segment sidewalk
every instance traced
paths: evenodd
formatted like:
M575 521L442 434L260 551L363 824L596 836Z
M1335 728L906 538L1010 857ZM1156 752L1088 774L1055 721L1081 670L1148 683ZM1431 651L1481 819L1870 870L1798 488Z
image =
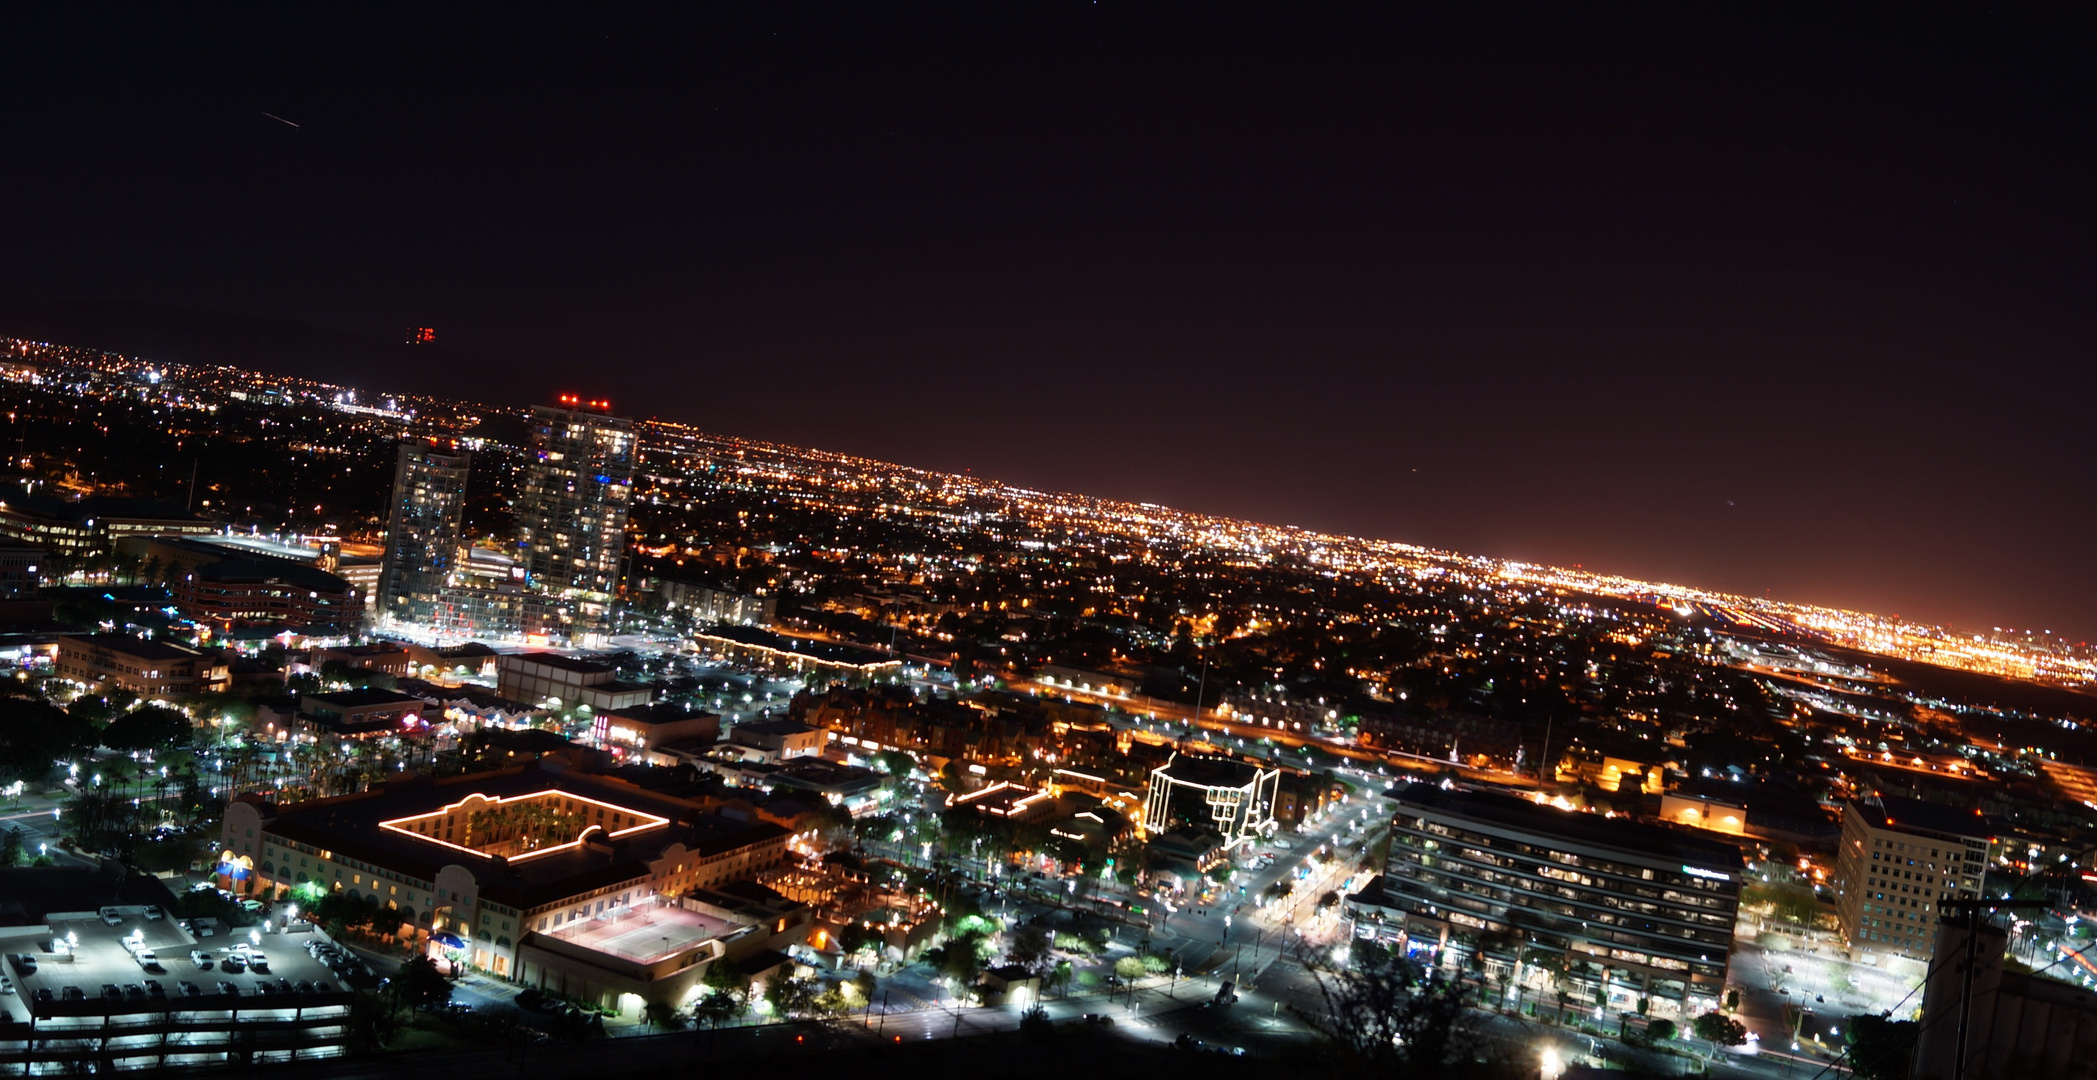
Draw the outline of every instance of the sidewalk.
M464 987L492 1001L512 1002L523 987L467 968L464 972L453 980L455 985Z

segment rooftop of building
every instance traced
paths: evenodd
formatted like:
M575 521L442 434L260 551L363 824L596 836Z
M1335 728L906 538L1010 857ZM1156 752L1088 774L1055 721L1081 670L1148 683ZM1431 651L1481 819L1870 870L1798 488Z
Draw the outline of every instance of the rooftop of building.
M206 655L200 651L166 642L152 641L121 634L92 634L67 639L141 660L170 660L193 659Z
M217 550L221 553L230 550L288 560L296 560L310 563L319 560L323 554L320 549L305 545L284 543L262 536L226 534L203 534L176 540L164 541L189 550Z
M590 749L569 739L558 732L541 728L508 729L499 727L482 728L477 734L489 747L514 754L521 753L545 754L581 748Z
M12 952L27 952L39 962L33 972L10 964L20 992L3 1000L6 1012L33 1010L38 1017L167 1013L174 1001L187 1013L228 1007L229 1000L219 989L219 983L231 983L238 992L233 1001L248 1017L271 1007L271 998L287 1003L295 994L275 989L278 979L306 984L297 996L303 1005L346 1004L353 992L320 961L303 950L306 934L257 934L257 939L215 938L201 942L184 930L164 905L89 905L47 914L48 938L8 940ZM263 956L260 964L243 964L237 972L217 963L226 953L243 948ZM186 980L211 990L190 998L178 988ZM200 951L214 962L209 970L190 956ZM35 1001L41 991L49 991L50 1001ZM114 999L104 987L122 988ZM68 990L77 990L80 997L68 999Z
M496 710L523 714L543 711L537 706L506 698L495 692L472 685L448 686L416 678L401 679L396 686L400 691L434 703L463 702L481 710Z
M1176 754L1167 764L1154 770L1177 782L1194 786L1228 788L1242 787L1252 782L1264 771L1258 766L1232 758L1182 754Z
M725 640L742 645L797 655L830 664L866 667L898 662L896 655L874 648L846 643L815 641L778 634L760 628L718 624L706 630L702 636Z
M90 495L76 501L69 501L47 494L30 492L17 486L0 490L0 509L34 517L83 523L95 519L146 520L202 524L204 519L169 503L157 500L98 495Z
M711 717L718 720L718 714L702 710L689 709L684 705L676 703L657 703L606 710L602 715L643 725L675 723L693 719Z
M350 583L338 576L313 566L285 559L258 555L237 555L199 566L189 573L194 580L224 584L258 584L278 582L315 592L344 592L351 588Z
M791 910L801 905L758 881L727 881L708 888L696 888L686 894L689 898L716 908L761 919ZM744 967L746 975L762 969L739 965Z
M150 876L126 875L112 863L102 868L56 867L23 867L0 869L0 926L42 925L50 913L87 910L109 905L156 905L167 911L176 900L164 883Z
M1598 814L1562 810L1526 799L1497 793L1416 783L1388 793L1401 807L1446 814L1543 838L1556 838L1643 856L1669 855L1690 863L1737 872L1744 863L1739 845L1711 838L1706 834Z
M95 585L91 586L54 586L46 588L42 593L49 598L100 599L121 605L163 607L171 602L172 595L166 588L155 585Z
M786 830L769 823L734 821L690 802L669 797L615 779L570 768L560 759L543 759L528 765L437 780L414 778L354 795L263 809L268 832L427 880L445 865L458 864L475 873L484 898L523 909L551 903L581 891L647 877L650 862L674 843L704 856L786 836ZM439 812L472 796L512 799L557 791L666 821L607 841L571 844L532 853L529 859L507 859L385 827L384 823Z
M518 662L526 662L583 674L610 674L616 670L612 665L601 661L544 651L535 651L505 655L503 659Z
M1874 803L1867 801L1850 804L1874 827L1899 831L1933 833L1975 839L1988 839L1995 832L1978 810L1963 810L1923 800L1893 796L1883 796Z
M779 781L791 781L799 785L826 789L859 786L878 786L884 776L875 770L810 756L791 759L781 766L775 778Z
M359 644L330 647L320 651L337 656L371 657L378 656L390 656L403 654L407 651L405 647L397 643L388 641L381 641Z
M725 919L664 904L634 907L549 931L549 936L597 952L645 964L659 961L709 940L725 937L739 927Z
M734 732L764 735L789 736L810 733L817 729L794 720L781 719L738 722L734 727Z
M372 687L362 687L342 691L306 693L302 697L302 702L316 702L342 709L366 708L384 705L425 704L423 699L410 695Z

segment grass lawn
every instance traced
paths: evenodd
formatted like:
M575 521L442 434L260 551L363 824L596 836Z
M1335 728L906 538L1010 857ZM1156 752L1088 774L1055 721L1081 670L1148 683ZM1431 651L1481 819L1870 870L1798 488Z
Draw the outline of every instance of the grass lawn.
M426 1014L417 1013L403 1019L388 1046L388 1050L396 1052L407 1051L468 1049L494 1044L494 1040L480 1032L462 1027L447 1020Z

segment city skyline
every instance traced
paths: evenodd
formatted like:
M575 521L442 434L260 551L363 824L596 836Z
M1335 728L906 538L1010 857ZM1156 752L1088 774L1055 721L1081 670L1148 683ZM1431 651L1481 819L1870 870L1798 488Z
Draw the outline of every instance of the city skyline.
M2047 629L1950 626L1784 598L1743 596L1709 588L1435 549L1386 538L1347 536L1067 492L1039 491L969 474L947 473L814 448L716 436L681 423L617 417L609 399L583 403L572 394L559 393L554 401L511 411L533 419L533 454L560 424L576 425L580 446L609 438L621 447L635 425L663 438L754 450L796 460L799 468L834 463L937 481L953 491L997 495L1047 521L1078 519L1146 541L1171 536L1224 553L1293 553L1341 570L1402 570L1567 589L1598 596L1634 599L1752 628L1780 629L1864 653L2089 692L2097 691L2097 647ZM567 578L534 589L532 596L508 581L476 584L460 578L443 637L458 642L493 633L502 639L542 639L550 627L559 639L582 641L592 621L559 612L557 600L573 602L588 593ZM280 384L345 413L410 420L418 402L499 413L480 403L404 394L371 396L386 401L381 410L356 403L356 390L309 380L289 380L244 368L224 367L224 371L269 387ZM409 467L413 457L441 463L452 512L463 489L469 451L446 455L414 438L402 441L396 483L425 484L429 466ZM64 354L113 361L122 369L167 373L193 366L59 347ZM620 556L598 544L588 574L617 574ZM0 340L12 356L28 359L50 344ZM525 466L527 478L542 476L545 465L536 459ZM529 560L517 560L516 573L528 574ZM497 593L504 599L488 608L486 598ZM522 492L547 481L527 479ZM211 364L193 367L208 378ZM404 628L427 633L410 619Z
M1559 12L1530 20L1478 11L1176 14L1093 5L934 18L891 12L694 11L684 20L601 14L494 26L477 19L216 21L153 15L111 26L62 13L10 12L10 37L41 45L0 77L18 167L0 179L16 258L0 270L0 332L178 360L213 360L212 340L313 376L350 361L373 386L530 404L589 370L590 392L712 431L1242 518L1976 627L2046 628L2097 638L2091 446L2077 408L2090 395L2091 157L2075 35L2036 12L1819 13L1693 11Z
M0 662L0 759L15 805L0 864L36 850L29 933L81 967L9 957L19 993L0 997L23 1061L143 1068L185 1034L183 1065L364 1055L395 1042L367 1009L423 996L452 1040L509 1017L553 1040L616 1039L603 1067L638 1072L664 1030L689 1025L879 1050L882 1038L1023 1037L1275 1054L1380 1055L1390 1039L1347 1035L1350 1014L1376 1028L1445 993L1450 1062L1526 1077L1605 1059L1771 1080L1797 1067L1913 1060L1928 1079L1953 1016L1987 1062L2038 1054L2067 1076L2072 1029L2097 1022L2097 965L2087 958L2097 784L2090 649L2042 636L1967 634L1860 614L1038 489L622 416L616 402L571 391L528 409L362 389L220 365L197 366L0 339L0 390L19 492L0 500L15 618ZM85 870L101 856L198 879L111 906ZM1972 1018L1943 974L1970 947L1991 967ZM208 921L259 917L246 945L210 948ZM217 982L146 978L183 955ZM2029 1008L2056 1010L2043 1041L2015 1025ZM295 932L314 962L278 955ZM138 1038L95 1041L110 1021Z
M465 9L0 7L0 542L0 1075L642 1075L812 1068L910 1079L972 1071L1327 1075L1427 1080L1573 1080L1605 1071L1740 1080L2097 1079L2097 440L2097 103L2086 20L2051 8L1714 5L1160 6L1057 0L1035 5Z

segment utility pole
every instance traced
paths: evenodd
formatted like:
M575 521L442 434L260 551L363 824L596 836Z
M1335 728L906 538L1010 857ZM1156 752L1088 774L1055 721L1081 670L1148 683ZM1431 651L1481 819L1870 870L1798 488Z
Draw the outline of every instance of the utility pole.
M1193 715L1193 721L1198 727L1205 694L1206 675L1209 665L1209 655L1204 651L1204 664L1198 685L1197 700Z
M2043 910L2051 906L2045 900L1991 900L1975 898L1939 901L1939 910L1950 909L1965 916L1966 937L1962 947L1964 951L1953 1076L1955 1080L1965 1080L1968 1055L1970 1011L1975 967L1978 959L1976 945L1983 912L1999 909L2018 910Z

